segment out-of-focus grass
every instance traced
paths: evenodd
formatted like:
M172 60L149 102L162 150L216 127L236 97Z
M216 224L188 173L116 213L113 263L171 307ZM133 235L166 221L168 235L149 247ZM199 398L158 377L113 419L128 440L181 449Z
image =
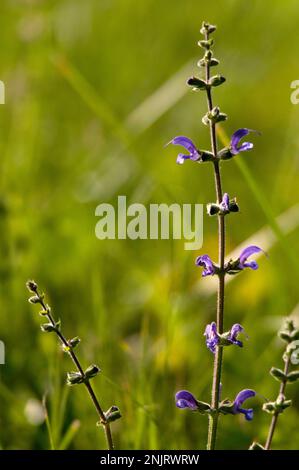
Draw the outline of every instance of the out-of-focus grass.
M223 167L224 189L239 199L241 214L229 218L228 252L298 202L298 108L290 103L290 82L298 78L296 42L298 4L291 0L282 9L279 3L235 0L221 0L221 7L201 1L173 2L118 0L3 1L0 8L2 16L0 78L6 85L6 104L0 108L0 249L0 339L5 342L7 363L0 368L0 443L2 448L51 448L46 423L36 425L24 411L29 399L46 397L54 448L97 448L105 445L101 430L96 428L94 411L80 386L69 391L64 386L65 372L72 367L51 336L39 333L39 316L27 305L24 284L28 276L38 279L68 336L81 335L80 355L84 363L98 362L104 373L93 382L105 408L117 403L124 417L113 428L118 448L205 448L206 418L175 409L173 395L178 388L188 388L204 400L209 400L212 359L203 342L204 325L214 317L215 298L197 287L204 282L194 264L196 254L184 251L183 242L165 241L96 240L94 208L101 202L115 203L118 195L125 194L130 202L208 202L215 199L210 165L175 165L176 149L162 147L175 135L188 135L204 148L209 147L208 132L199 122L206 108L204 96L185 90L184 77L197 72L195 63L201 51L196 46L202 19L217 23L215 54L222 61L219 69L227 78L227 83L215 91L215 100L230 117L223 129L229 135L240 126L261 130L253 152L238 156L238 165L228 161ZM251 387L270 399L277 393L277 386L267 373L272 365L279 365L282 345L275 335L284 315L291 313L297 304L298 234L297 228L271 247L268 259L260 259L260 271L240 274L227 288L226 328L236 321L243 324L250 338L242 350L226 349L222 394L231 398L242 388ZM254 422L248 423L238 417L223 417L219 432L219 447L246 448L253 438L265 439L269 417L260 411L261 399L257 399ZM277 448L298 448L298 388L293 384L289 389L295 405L281 418L274 444ZM216 255L217 241L215 220L205 219L203 252ZM251 173L240 172L239 164Z

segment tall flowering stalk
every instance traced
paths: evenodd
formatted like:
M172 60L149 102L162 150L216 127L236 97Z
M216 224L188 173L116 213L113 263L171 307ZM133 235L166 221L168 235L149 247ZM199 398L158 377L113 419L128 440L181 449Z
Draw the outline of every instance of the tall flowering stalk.
M176 405L180 408L188 408L194 411L209 415L209 424L207 450L215 449L218 422L220 413L225 414L234 414L243 413L247 421L253 419L253 410L243 408L244 401L255 396L255 390L245 389L238 393L233 402L228 400L220 401L221 387L221 377L223 358L223 347L234 345L242 347L243 343L236 337L243 332L243 327L239 324L233 325L230 330L224 332L224 313L225 281L226 275L236 274L246 268L258 269L257 262L248 258L262 250L256 246L250 246L244 249L236 260L225 261L226 227L226 216L230 213L240 211L235 198L231 198L223 189L220 165L222 161L229 160L239 153L251 150L254 144L248 142L242 142L242 139L250 133L255 131L245 128L238 129L232 136L230 146L218 150L217 135L217 123L227 120L227 115L220 111L219 107L214 105L212 94L212 90L225 82L225 78L221 75L211 75L211 69L219 64L212 51L213 39L209 36L217 29L214 25L204 22L200 31L204 38L197 43L204 51L204 57L198 61L198 66L204 70L203 78L193 77L189 78L187 84L195 91L203 91L206 95L208 112L202 118L203 125L209 126L211 146L210 150L201 150L188 138L184 136L175 137L170 143L184 147L188 153L179 153L176 163L183 164L187 159L198 163L211 162L213 167L217 202L208 204L207 211L210 216L217 215L218 223L218 264L214 263L208 254L197 256L196 265L203 268L202 276L217 276L218 282L216 316L215 321L208 325L205 330L206 344L214 356L211 404L198 401L191 393L185 390L176 393Z
M111 406L108 411L104 412L90 382L90 380L100 373L100 368L96 365L92 364L84 371L82 366L75 351L75 349L81 341L78 336L68 340L61 331L61 322L54 319L50 306L44 302L44 294L40 293L37 285L35 281L31 280L26 283L28 289L33 295L28 299L31 304L39 304L41 307L40 315L48 320L48 322L41 325L42 332L47 333L55 333L59 339L62 346L63 351L68 354L78 371L67 372L67 385L71 386L79 384L84 384L91 400L95 408L99 418L97 425L103 427L105 433L108 449L113 451L114 447L110 425L110 423L122 417L117 406Z
M263 410L273 416L272 417L265 445L263 446L257 442L255 442L251 445L250 450L270 450L277 425L279 417L284 411L292 405L292 400L286 398L286 391L287 385L297 382L299 379L299 369L291 370L293 364L298 366L299 360L299 329L296 328L292 320L287 320L283 328L278 333L279 337L286 343L286 346L282 357L284 365L283 370L275 367L272 367L269 374L280 383L279 389L277 397L274 401L267 401L263 406Z

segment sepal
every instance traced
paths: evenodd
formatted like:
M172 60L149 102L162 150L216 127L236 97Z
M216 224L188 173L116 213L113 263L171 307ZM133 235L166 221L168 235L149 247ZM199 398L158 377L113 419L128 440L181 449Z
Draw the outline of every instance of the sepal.
M292 400L286 400L285 396L282 394L280 394L276 401L264 403L262 407L262 409L266 412L270 414L279 414L283 412L284 410L292 405Z
M211 86L216 87L221 85L222 84L226 81L225 77L224 77L220 75L216 75L212 77L209 80L208 84Z
M209 24L209 23L204 21L202 24L200 31L201 34L205 35L206 33L210 34L214 32L217 28L215 25Z
M106 422L110 423L111 422L115 421L121 418L122 416L118 407L114 405L115 406L111 406L104 414L105 414Z
M60 319L59 321L54 324L56 325L54 325L51 323L46 323L41 325L40 327L42 331L47 333L52 332L59 331L61 322L60 323Z
M94 377L99 374L101 370L100 369L97 365L93 364L86 369L84 373L86 378L86 379L90 379Z
M294 371L289 373L288 373L287 377L287 381L288 383L292 383L296 382L299 378L299 371Z
M85 377L79 372L68 372L67 375L67 385L71 386L83 383L85 379Z
M218 158L222 160L228 160L234 157L234 156L231 151L230 148L226 147L227 148L224 148L218 152Z
M286 374L280 369L273 367L270 370L270 374L277 380L281 382L285 382L287 378Z
M197 411L201 414L207 414L211 413L211 406L207 403L200 401L197 400Z
M194 77L190 77L187 81L187 85L193 87L191 88L195 91L200 90L205 90L207 87L208 86L206 82L203 80L193 76Z
M219 405L219 412L225 415L228 414L235 414L234 411L234 403L227 399L225 400L223 400Z

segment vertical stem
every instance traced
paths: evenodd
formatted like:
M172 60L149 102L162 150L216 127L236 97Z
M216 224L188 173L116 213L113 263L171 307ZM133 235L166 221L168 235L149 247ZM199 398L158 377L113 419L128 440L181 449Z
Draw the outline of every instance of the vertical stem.
M89 381L88 379L83 382L94 405L103 427L106 436L107 446L109 450L113 450L114 448L113 440L110 425L107 421L104 413L96 396L92 386ZM68 342L64 335L57 328L55 331L61 342L68 350L69 355L80 373L83 378L85 376L84 371L76 354L70 347ZM54 319L48 306L44 302L42 297L36 289L35 293L39 297L39 301L44 311L47 312L46 316L53 326L56 326L56 323Z
M271 445L273 437L276 427L279 415L280 414L276 411L273 415L270 426L265 446L265 450L270 450ZM290 358L289 356L285 363L284 372L285 375L287 375L289 371L290 363ZM279 395L284 394L287 382L285 379L281 384L280 386Z
M221 376L223 355L223 348L217 347L214 360L213 373L212 396L211 405L215 413L209 416L209 422L207 449L211 450L215 449L219 414L218 412L220 395ZM220 334L223 333L224 300L225 282L225 275L223 271L224 267L225 253L225 220L224 215L218 215L218 260L220 271L218 278L217 305L217 318L216 322L217 326L217 330ZM217 198L217 202L220 203L223 195L220 169L217 151L216 124L211 121L210 128L211 148L215 159L214 164L214 169L215 185ZM207 89L207 102L209 111L213 110L213 102L210 86ZM206 69L206 81L208 82L210 75L210 67L207 62ZM205 39L208 40L208 33L206 33Z

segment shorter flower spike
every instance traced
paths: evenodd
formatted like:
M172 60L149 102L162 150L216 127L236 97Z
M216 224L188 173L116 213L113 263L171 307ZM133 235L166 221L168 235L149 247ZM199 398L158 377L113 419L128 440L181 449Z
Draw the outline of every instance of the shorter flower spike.
M216 271L216 268L211 259L208 255L201 255L203 256L198 256L196 259L195 264L200 267L204 267L204 269L202 273L202 276L205 277L209 275L214 275Z
M196 398L189 392L185 390L184 390L177 392L175 396L176 406L179 408L188 408L194 411L198 409L198 402Z
M233 410L234 414L239 414L241 413L245 415L245 419L249 421L253 419L253 409L245 409L240 406L248 399L255 396L256 394L257 393L253 390L249 389L244 389L238 393L234 401L233 406Z
M251 129L243 128L241 128L236 131L232 136L230 146L231 154L236 155L241 152L250 150L253 148L253 144L249 142L243 142L243 143L239 145L241 139L245 136L252 132L254 132L258 133L259 132Z

